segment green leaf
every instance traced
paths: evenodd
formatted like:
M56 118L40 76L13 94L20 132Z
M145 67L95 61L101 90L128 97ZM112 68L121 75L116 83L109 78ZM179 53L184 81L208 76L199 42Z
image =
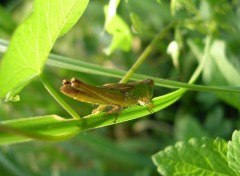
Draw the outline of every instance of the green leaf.
M226 118L224 118L224 114L223 109L221 106L215 106L211 108L210 112L206 115L206 119L204 122L204 126L205 128L211 136L212 137L218 137L216 136L226 137L226 138L231 134L233 129L231 120Z
M130 14L130 18L134 28L137 33L142 34L143 32L142 27L142 25L143 27L142 22L139 16L136 14L132 12Z
M234 171L235 171L236 175L240 175L240 156L239 158L240 154L240 132L235 130L232 136L232 141L229 141L228 146L228 152L227 154L229 167Z
M210 175L227 176L229 175L234 176L235 174L229 167L227 161L227 143L221 139L217 139L213 140L208 138L203 138L199 139L193 138L188 141L184 142L179 142L172 146L168 147L154 155L152 158L155 164L158 168L159 173L165 176L180 175L178 176L193 175Z
M68 31L77 21L80 17L88 4L88 0L65 0L59 1L55 0L47 1L36 0L34 3L34 12L18 27L13 36L7 52L4 57L1 63L0 68L0 97L4 97L7 94L11 92L11 97L15 94L26 84L34 77L41 74L43 68L49 53L57 37L62 35Z
M206 132L204 130L201 126L199 122L193 116L189 115L181 115L181 116L176 118L176 126L175 133L176 139L181 140L187 140L194 137L196 138L200 138L201 137L206 136Z
M110 46L109 45L106 49L105 47L105 53L109 55L109 54L113 53L116 49L120 49L124 51L129 51L131 47L132 41L132 37L131 32L127 24L120 16L115 13L113 14L109 14L109 10L110 6L105 6L104 10L106 19L105 26L106 31L110 34L111 34L113 38L112 39Z
M25 141L29 141L34 138L36 139L50 141L59 141L64 140L73 136L79 129L76 122L75 123L71 122L74 120L66 119L62 118L56 115L46 115L48 116L43 116L24 118L12 120L1 122L0 127L0 131L2 131L0 134L0 144L4 144L16 143ZM65 126L60 126L64 124L65 124ZM66 124L72 123L69 125Z
M240 75L238 69L230 62L225 53L226 48L224 42L219 40L215 40L212 45L210 50L208 63L203 71L203 78L206 83L210 85L222 85L237 86L239 85ZM240 96L239 94L229 93L218 93L217 96L229 104L240 110Z
M225 44L224 42L219 40L214 40L216 41L213 41L210 47L208 55L208 59L203 70L203 79L206 84L215 86L217 85L234 86L238 86L239 84L240 76L239 71L238 73L239 68L236 68L236 63L235 65L230 62L225 53ZM217 93L217 96L227 103L240 110L240 95L236 93L226 93L220 92L222 93ZM188 41L188 43L195 56L200 61L203 54L202 55L203 50L202 50L201 46L193 41Z
M175 15L177 11L181 10L182 9L186 9L187 11L188 12L192 14L197 14L198 12L198 11L194 3L193 2L193 1L177 0L172 0L171 3L171 11L172 15Z
M218 83L225 83L228 85L236 86L239 85L240 76L239 72L229 60L226 55L225 50L226 52L226 47L224 42L220 40L215 40L212 44L210 50L209 56L210 58L209 60L213 62L209 62L210 65L207 71L205 71L205 80L209 82ZM220 73L220 78L219 76L217 80L215 76L214 78L214 73L216 76L216 71ZM213 69L210 73L210 70L209 69ZM214 79L216 79L215 82Z
M116 114L108 115L106 117L105 113L92 114L85 117L81 119L65 119L56 115L41 116L37 117L25 118L15 120L11 120L5 121L0 124L0 131L2 131L0 134L0 144L5 144L21 142L28 141L35 139L50 141L56 141L65 140L80 132L92 129L115 124L131 120L142 117L146 115L150 114L148 108L143 106L133 106L122 111L117 120L114 124L115 117L116 119ZM154 106L152 111L155 112L160 110L172 104L178 100L186 90L182 89L173 92L153 99L152 102Z

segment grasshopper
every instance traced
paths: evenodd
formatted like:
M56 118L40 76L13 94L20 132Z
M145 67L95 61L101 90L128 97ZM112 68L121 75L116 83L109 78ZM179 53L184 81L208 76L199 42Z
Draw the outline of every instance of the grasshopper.
M85 83L73 77L70 81L66 80L63 80L62 85L59 90L64 94L70 97L79 101L97 105L101 105L92 111L93 114L99 111L104 111L108 106L113 108L106 113L110 114L116 112L119 114L123 109L135 105L147 105L150 111L153 107L150 101L151 101L153 95L154 85L154 81L151 79L147 79L140 81L123 84L121 83L106 84L101 86L93 86ZM114 121L115 123L118 117Z

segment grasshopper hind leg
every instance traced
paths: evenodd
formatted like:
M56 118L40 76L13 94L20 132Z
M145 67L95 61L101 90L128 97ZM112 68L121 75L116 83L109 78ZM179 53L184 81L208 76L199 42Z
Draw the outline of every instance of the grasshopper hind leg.
M92 114L96 114L95 113L104 111L108 106L106 105L101 105L96 108L92 110Z
M107 112L107 114L111 114L116 113L116 116L113 122L116 123L117 119L123 108L122 107L118 105L114 105L112 109Z
M152 103L148 102L150 103L146 104L148 112L149 111L152 115L154 113L153 108L154 107Z
M92 114L96 114L95 113L104 111L106 108L111 107L113 107L108 111L106 112L106 116L109 115L114 114L112 113L116 113L116 116L113 122L116 123L117 119L123 108L121 106L117 105L111 105L113 106L105 105L101 105L99 106L92 111Z

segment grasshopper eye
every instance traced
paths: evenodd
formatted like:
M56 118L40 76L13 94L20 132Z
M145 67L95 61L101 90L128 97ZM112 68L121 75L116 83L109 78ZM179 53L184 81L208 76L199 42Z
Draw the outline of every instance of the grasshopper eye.
M71 84L70 81L64 79L62 82L62 86L70 85Z

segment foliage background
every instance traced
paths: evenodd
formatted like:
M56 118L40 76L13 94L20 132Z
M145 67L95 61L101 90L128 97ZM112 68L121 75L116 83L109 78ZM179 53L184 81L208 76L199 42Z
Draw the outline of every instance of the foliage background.
M217 94L201 92L187 92L182 99L173 105L161 111L144 118L87 132L79 135L68 141L59 143L33 142L1 147L0 159L1 173L8 175L117 175L156 175L157 171L151 160L151 155L178 141L203 136L214 137L221 137L229 140L234 129L239 129L239 110L220 100ZM104 20L103 5L109 2L92 0L80 20L69 33L58 39L51 52L108 67L128 70L157 33L173 20L184 19L185 24L169 32L148 59L137 72L143 74L178 80L184 82L188 80L198 63L192 51L187 44L189 38L199 44L210 31L215 38L223 41L226 46L229 62L234 63L235 67L239 67L239 41L238 30L240 25L237 18L233 18L234 14L239 16L240 4L236 1L198 1L194 1L197 7L198 13L205 14L205 19L204 23L198 21L189 9L182 9L176 15L172 17L170 1L138 1L134 0L122 1L118 8L118 13L130 27L132 23L129 14L134 12L139 17L142 31L133 35L132 47L130 51L116 51L110 55L106 55L103 51L111 41L111 36L104 32ZM68 115L48 94L37 78L27 86L21 93L21 101L5 103L1 102L0 115L1 120L5 120L11 117L17 118L49 114L57 114L67 117ZM16 26L31 12L33 1L12 1L5 2L0 8L8 14L4 19L10 26L0 26L0 38L9 40ZM52 67L46 66L44 71L54 88L58 90L62 79L76 77L95 86L111 82L118 82L119 80L106 77L73 72ZM178 65L173 65L171 58L166 51L169 43L175 39L179 41L181 49ZM65 97L63 98L81 115L89 114L94 106L74 101ZM164 88L157 89L153 92L157 96L172 91ZM198 80L197 84L214 84L207 81L206 76ZM225 85L225 82L218 81L216 85ZM218 78L219 74L214 77Z

